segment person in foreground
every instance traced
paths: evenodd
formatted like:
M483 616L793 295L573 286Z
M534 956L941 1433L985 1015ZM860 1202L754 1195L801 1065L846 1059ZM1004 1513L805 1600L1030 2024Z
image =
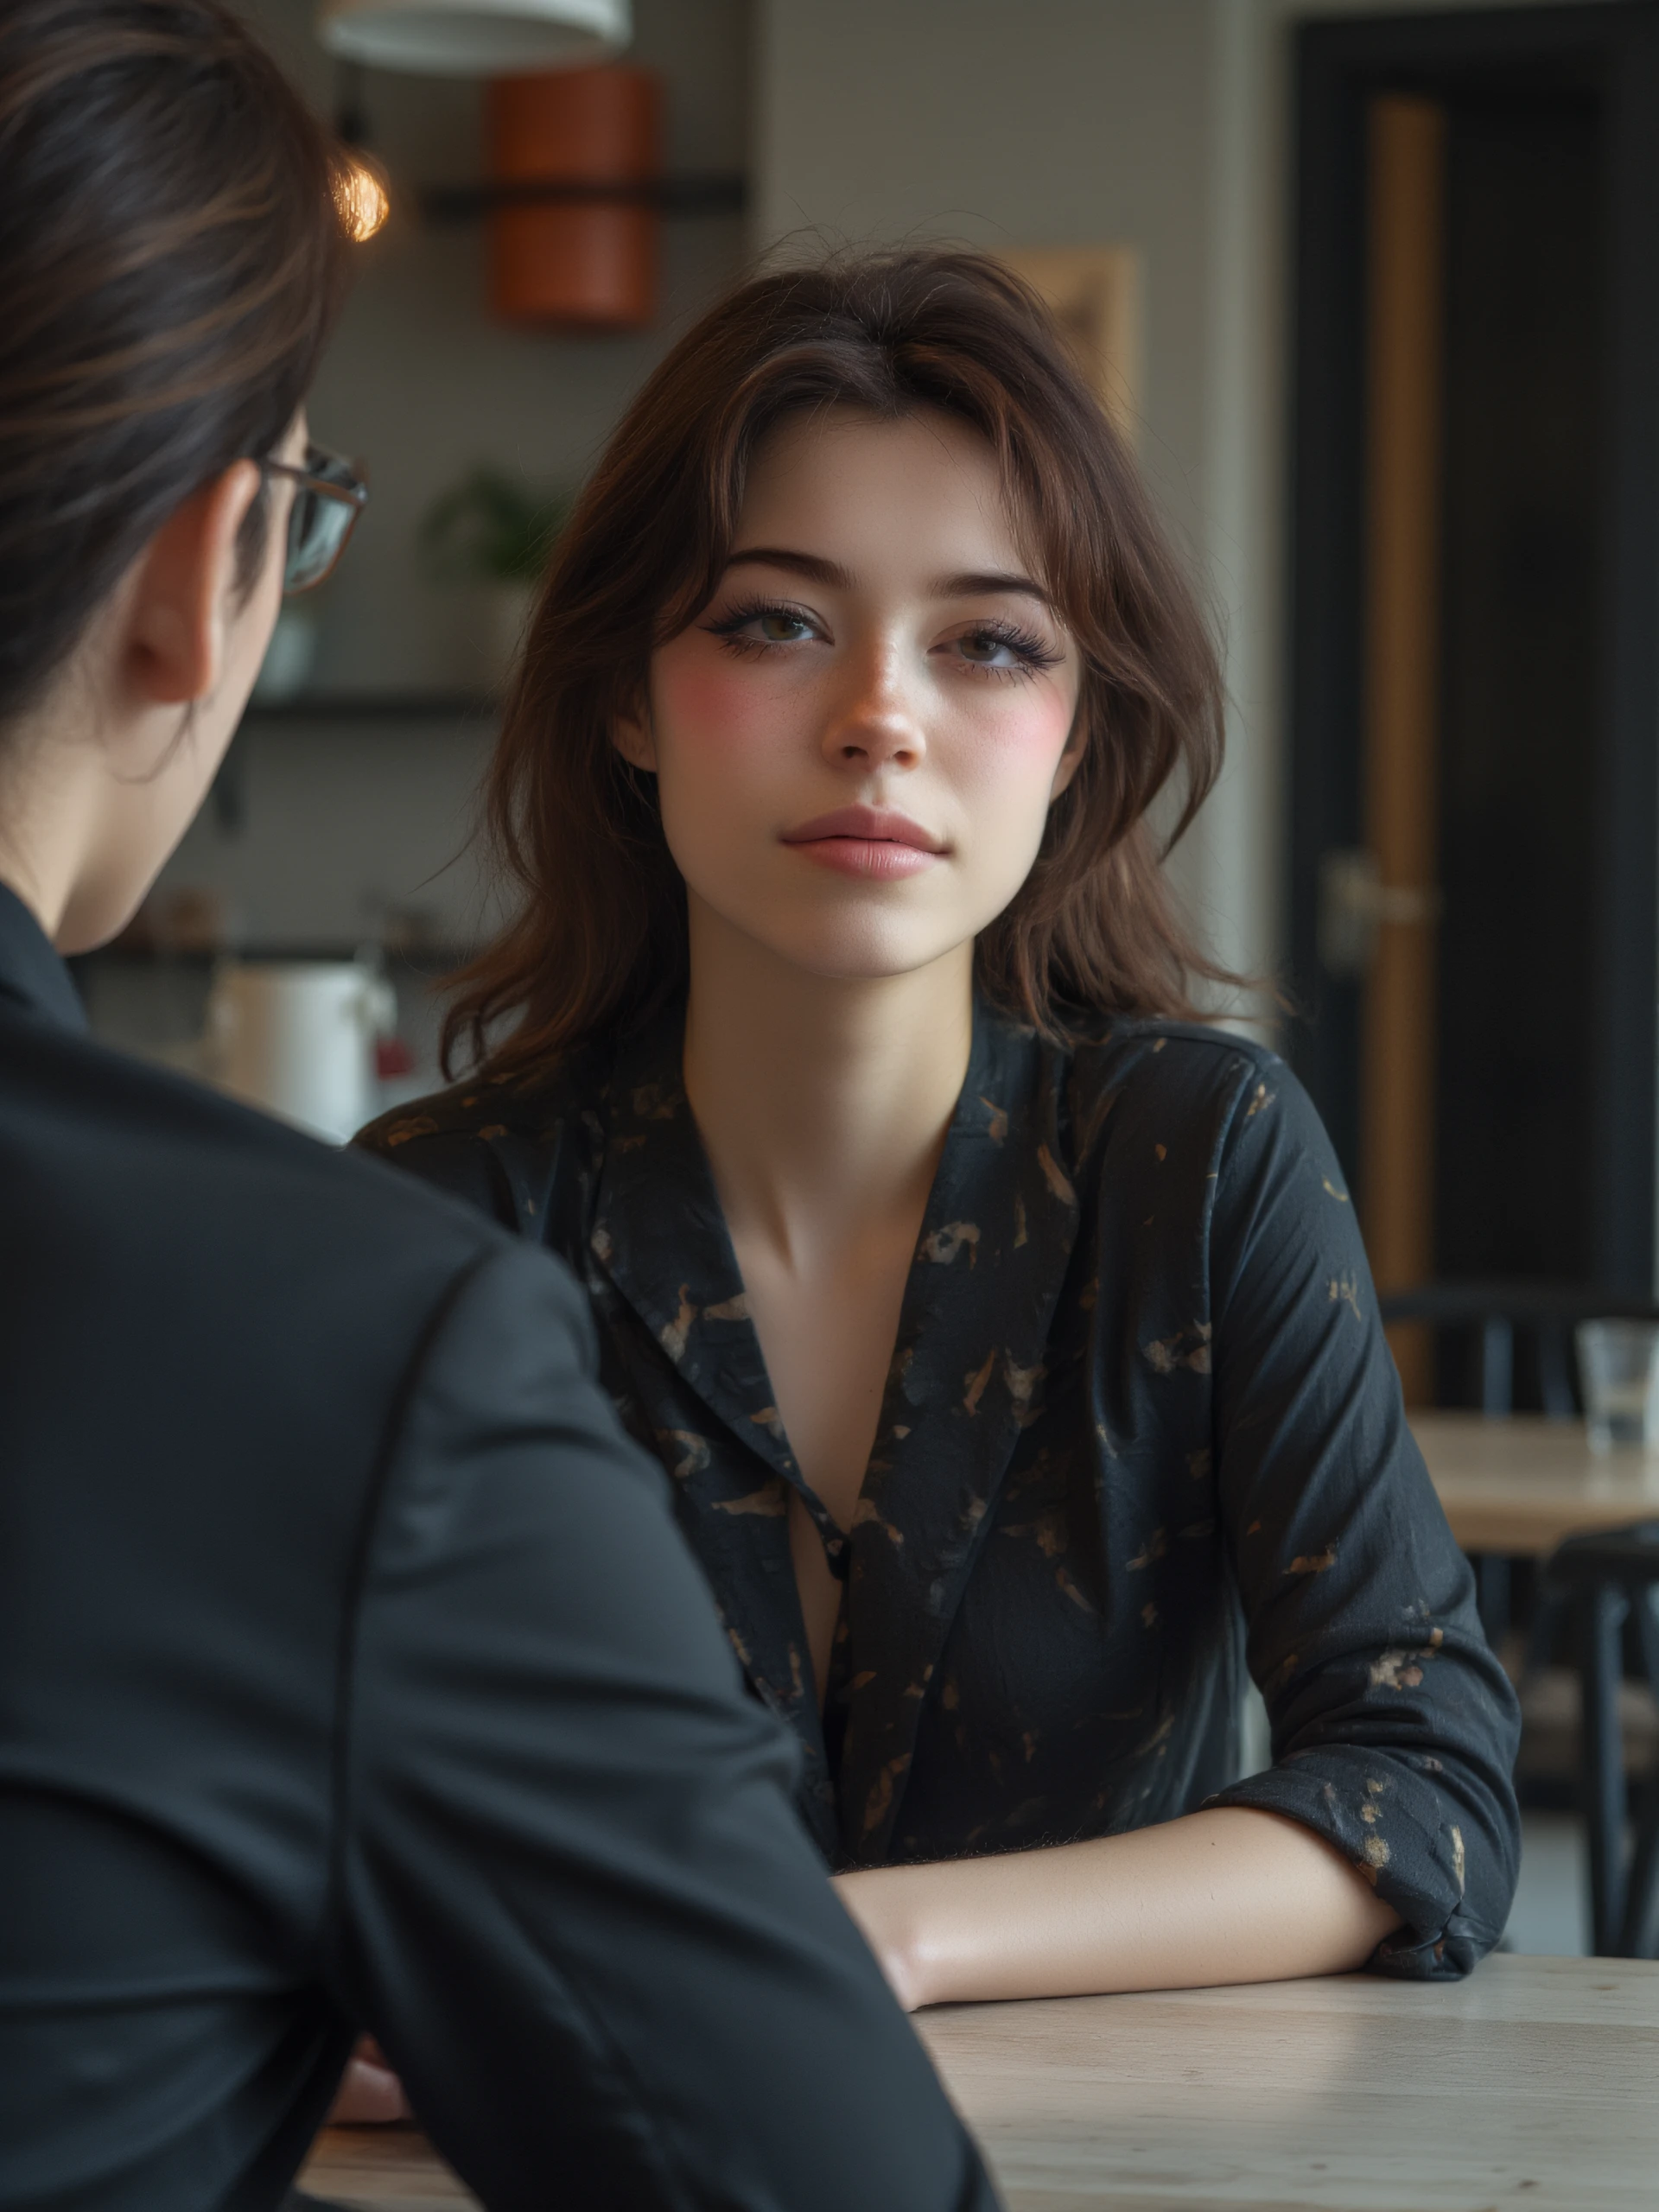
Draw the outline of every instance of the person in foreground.
M1471 1584L1408 1430L1343 1177L1304 1094L1270 1052L1194 1020L1192 953L1167 904L1148 810L1167 791L1190 817L1220 765L1221 680L1202 620L1116 438L1036 300L991 260L931 250L846 258L754 279L682 340L624 418L553 558L505 719L492 802L519 912L466 980L450 1027L482 1064L459 1089L383 1119L363 1141L568 1258L594 1301L605 1379L634 1433L658 1451L751 1685L801 1739L803 1815L907 2005L1325 1974L1462 1974L1503 1932L1516 1870L1516 1702L1479 1630ZM1234 1779L1243 1646L1272 1716L1273 1766Z
M90 1040L60 957L119 930L200 801L252 684L284 583L315 579L339 548L361 494L345 469L307 451L302 405L340 287L334 156L259 48L215 0L8 0L0 33L0 2207L259 2209L283 2197L364 2024L378 2033L435 2139L490 2207L983 2208L994 2200L970 2145L791 1810L787 1735L747 1694L649 1461L626 1439L597 1382L586 1304L563 1268L460 1208Z

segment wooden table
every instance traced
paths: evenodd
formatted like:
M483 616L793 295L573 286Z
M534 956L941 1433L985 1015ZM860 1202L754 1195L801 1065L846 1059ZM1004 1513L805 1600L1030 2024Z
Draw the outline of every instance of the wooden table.
M1363 1975L1223 1990L942 2008L918 2014L916 2024L1015 2212L1193 2212L1197 2207L1274 2212L1651 2212L1659 2200L1659 1964L1497 1956L1463 1984L1422 1986ZM453 2212L474 2202L412 2132L356 2129L326 2133L301 2182L317 2195L387 2212ZM873 2175L868 2212L887 2212ZM549 2212L566 2212L552 2190Z
M1457 1540L1465 1551L1539 1556L1550 1552L1565 1535L1584 1529L1619 1526L1644 1518L1659 1518L1659 1454L1629 1446L1600 1455L1590 1450L1582 1422L1555 1422L1534 1414L1488 1419L1478 1414L1426 1412L1411 1415L1410 1423Z

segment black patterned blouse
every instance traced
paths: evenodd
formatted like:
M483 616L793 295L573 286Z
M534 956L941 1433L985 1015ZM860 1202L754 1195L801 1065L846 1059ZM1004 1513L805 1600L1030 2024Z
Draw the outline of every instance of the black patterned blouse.
M775 1408L728 1235L680 1076L683 1009L573 1059L543 1089L461 1088L385 1117L359 1141L562 1254L591 1293L606 1381L631 1429L658 1453L748 1680L801 1740L803 1813L831 1865L844 1868L1029 1847L1142 1827L1211 1802L1267 1808L1311 1826L1363 1870L1406 1922L1373 1962L1399 1975L1461 1974L1502 1933L1517 1869L1515 1700L1478 1628L1471 1583L1408 1429L1350 1203L1324 1132L1294 1077L1273 1055L1225 1032L1121 1020L1073 1052L1057 1049L983 1007L910 1274L876 1443L850 1529L840 1531L800 1477ZM802 1495L846 1589L821 1721L791 1562L786 1499ZM1272 1715L1273 1767L1233 1780L1244 1653Z

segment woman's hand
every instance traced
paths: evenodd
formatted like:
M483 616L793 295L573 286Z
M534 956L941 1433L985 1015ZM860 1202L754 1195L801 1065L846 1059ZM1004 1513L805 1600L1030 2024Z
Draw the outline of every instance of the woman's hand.
M360 2038L347 2065L326 2124L386 2124L413 2117L401 2083L374 2039L366 2036Z

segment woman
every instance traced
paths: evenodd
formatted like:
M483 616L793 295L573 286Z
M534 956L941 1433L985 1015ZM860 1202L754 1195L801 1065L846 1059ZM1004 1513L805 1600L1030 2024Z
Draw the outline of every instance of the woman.
M382 2032L429 2129L483 2202L842 2211L874 2202L977 2212L993 2196L973 2149L792 1815L784 1732L748 1699L645 1460L594 1380L586 1301L562 1267L416 1186L90 1038L63 960L122 928L200 801L248 696L284 589L316 580L341 547L362 495L348 472L306 449L304 404L344 276L343 159L240 20L215 0L9 0L0 13L0 2208L275 2208L326 2113L359 2026Z
M1220 762L1221 683L1202 621L1122 449L1035 300L988 259L929 251L850 260L752 282L682 340L627 412L556 555L505 720L491 812L523 904L467 977L450 1027L484 1061L470 1084L377 1124L367 1142L563 1254L588 1285L618 1405L658 1454L753 1689L795 1726L804 1756L801 1808L906 2004L1380 1968L1414 1976L1462 1974L1501 1934L1516 1870L1515 1703L1479 1633L1469 1582L1408 1432L1342 1178L1306 1098L1270 1052L1196 1023L1186 978L1201 968L1168 908L1148 810L1171 787L1185 824ZM1243 1604L1249 1662L1273 1716L1274 1767L1232 1783Z

